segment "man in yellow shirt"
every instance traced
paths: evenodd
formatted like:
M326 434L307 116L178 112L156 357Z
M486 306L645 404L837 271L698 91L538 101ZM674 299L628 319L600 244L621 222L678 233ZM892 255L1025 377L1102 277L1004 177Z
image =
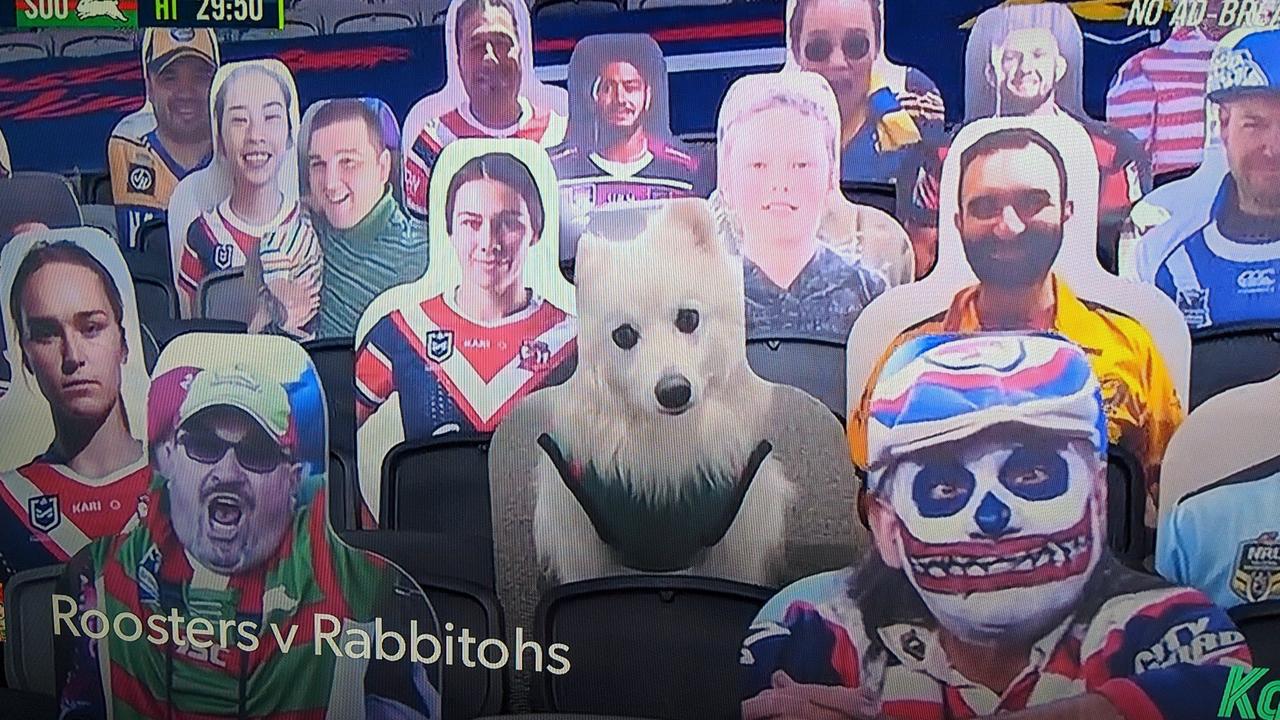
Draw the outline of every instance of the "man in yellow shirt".
M1111 443L1132 453L1143 469L1147 485L1147 525L1153 524L1160 463L1170 437L1184 416L1170 375L1148 331L1138 321L1114 310L1079 299L1051 269L1061 248L1065 225L1073 211L1063 156L1043 135L1029 128L1008 128L981 137L960 155L959 205L955 221L969 263L979 283L956 293L948 310L900 333L870 375L865 386L872 389L891 352L909 338L932 333L978 331L1055 331L1083 348L1101 385ZM866 469L866 419L868 389L849 419L848 432L853 463Z

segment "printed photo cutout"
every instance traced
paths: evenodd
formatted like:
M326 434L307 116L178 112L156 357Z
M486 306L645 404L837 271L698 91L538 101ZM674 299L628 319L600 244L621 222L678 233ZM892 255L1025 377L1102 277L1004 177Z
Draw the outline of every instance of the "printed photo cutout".
M545 148L553 148L565 139L569 99L564 89L541 83L534 74L532 26L527 3L516 0L451 0L446 16L444 30L447 79L443 89L418 101L409 111L404 124L405 171L404 180L406 209L421 218L433 204L428 201L430 179L443 147L460 138L517 138L530 140Z
M127 115L116 124L107 142L107 154L119 236L122 247L139 248L138 232L142 224L150 220L166 218L169 201L178 183L189 174L208 165L213 154L213 129L208 111L213 80L220 64L220 52L216 33L210 29L150 28L143 33L141 58L146 100L141 108Z
M718 126L716 203L721 214L722 241L743 260L745 284L747 338L819 339L842 343L860 311L891 284L883 269L890 258L906 266L909 277L911 256L904 232L890 216L875 208L850 204L839 189L838 110L827 82L817 73L793 72L745 76L734 82L721 105ZM902 275L890 263L889 277L897 281ZM779 143L777 137L792 137L795 142Z
M936 84L918 69L894 64L884 56L883 0L788 0L786 14L787 70L802 69L824 75L835 93L841 119L842 181L893 183L905 164L910 164L919 144L942 132L945 108Z
M1280 300L1276 291L1280 264L1280 143L1273 136L1280 125L1280 30L1231 33L1215 51L1206 94L1219 121L1220 140L1206 149L1206 162L1191 176L1164 187L1162 197L1154 198L1133 212L1159 222L1139 239L1137 273L1176 303L1193 335L1233 325L1280 325Z
M644 215L644 230L625 242L584 234L579 252L581 329L578 367L568 382L530 395L501 423L491 445L490 470L496 570L504 606L517 617L531 617L540 584L560 584L619 574L682 573L775 587L818 568L838 567L866 544L855 514L857 490L837 418L814 398L792 387L765 382L751 370L746 360L741 268L718 240L708 202L693 198L656 201L654 207L629 210ZM527 572L540 567L541 579Z
M200 284L212 274L243 269L248 256L257 252L263 236L296 219L298 209L297 141L300 111L297 91L290 70L276 58L227 63L214 76L209 104L215 151L210 165L189 175L179 183L170 200L168 220L174 276L185 318L200 315Z
M304 115L299 136L300 194L302 209L297 222L287 223L263 238L256 255L250 255L244 273L256 299L248 323L250 332L285 334L299 340L355 336L360 316L376 296L393 287L419 279L427 268L426 225L408 218L399 202L400 130L391 109L376 98L343 98L313 103Z
M990 330L1053 330L1085 348L1100 382L1109 418L1111 444L1125 450L1143 470L1149 493L1148 521L1153 523L1160 460L1171 434L1181 421L1189 386L1190 340L1175 306L1158 292L1112 275L1100 266L1095 250L1098 169L1087 132L1069 117L1036 117L979 119L961 129L943 167L941 201L943 219L937 268L921 281L891 290L862 313L850 336L848 357L849 439L856 466L866 469L867 402L883 363L894 347L920 334Z
M574 288L560 273L558 263L558 197L555 178L547 153L530 140L466 140L451 144L442 152L434 174L429 228L431 264L423 279L390 290L378 297L362 316L358 333L356 360L357 454L362 495L369 511L376 517L380 509L380 481L383 458L397 443L490 434L518 400L538 388L563 381L571 373L577 349Z
M577 240L587 223L588 212L598 208L641 201L683 197L707 197L714 183L712 161L703 152L676 139L671 130L667 66L660 47L648 34L602 34L581 39L574 48L568 71L568 88L571 104L565 143L550 151L561 193L561 262L575 258Z
M1202 594L1123 567L1106 544L1107 428L1103 394L1084 350L1054 335L936 335L917 337L894 352L870 397L868 504L875 548L847 569L806 578L773 597L746 632L740 660L744 686L742 718L817 717L824 707L851 708L857 717L994 717L1048 704L1067 717L1086 717L1098 711L1186 719L1212 717L1220 700L1216 695L1168 691L1198 683L1217 688L1233 667L1251 662L1246 640L1223 611ZM1195 627L1196 650L1169 653L1162 640L1185 632ZM979 656L986 659L979 674L962 660ZM1122 685L1132 692L1108 692Z
M415 661L428 643L393 660L374 655L378 632L439 634L431 607L410 577L381 557L345 545L329 527L324 496L327 456L325 399L315 370L303 349L284 337L193 334L174 339L161 354L148 395L150 462L155 480L139 521L120 534L99 540L73 559L62 579L60 613L71 615L55 643L61 708L79 717L291 716L439 719L439 664ZM113 633L90 637L89 611L101 612ZM181 622L151 622L176 613Z
M150 476L145 450L147 372L145 368L133 284L116 242L98 228L35 230L18 235L0 252L0 289L5 343L14 377L9 391L0 401L0 498L0 584L17 571L65 562L91 540L116 533L132 518L148 488Z

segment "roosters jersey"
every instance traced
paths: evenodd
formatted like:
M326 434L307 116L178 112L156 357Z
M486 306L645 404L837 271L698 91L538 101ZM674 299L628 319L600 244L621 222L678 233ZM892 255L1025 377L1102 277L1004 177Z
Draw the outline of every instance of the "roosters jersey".
M65 466L37 460L0 476L0 582L6 581L13 573L37 567L63 563L93 539L117 534L136 513L141 499L146 495L152 476L146 456L102 480L87 480Z
M108 141L107 153L120 243L123 247L138 248L137 234L141 225L150 220L166 218L169 199L179 181L196 170L205 167L211 159L211 154L193 167L185 167L178 163L163 146L157 133L154 115L148 110L141 110L126 117L118 123Z
M536 389L565 379L560 370L576 352L576 319L535 294L525 309L497 323L481 323L466 318L453 303L451 291L382 317L367 334L357 351L355 364L358 423L362 423L395 393L399 393L405 440L423 439L452 432L492 432L508 411L524 396Z
M567 119L549 108L537 108L524 98L519 98L521 113L517 123L508 128L498 129L488 127L479 122L464 105L426 123L417 135L405 155L405 197L407 209L420 216L425 216L428 210L428 189L431 170L444 146L455 140L465 138L518 138L531 140L546 148L554 147L564 140Z
M201 282L209 273L243 267L248 253L257 253L263 237L294 219L298 211L297 203L284 206L275 218L264 224L256 226L247 224L231 211L229 198L212 210L202 213L192 224L188 230L180 261L179 274L179 288L193 305Z
M812 576L785 589L760 611L741 649L745 700L770 687L772 674L782 669L797 683L869 689L882 703L881 717L917 720L962 720L995 716L1089 693L1101 694L1126 718L1149 720L1214 718L1232 665L1247 665L1251 658L1244 638L1224 612L1196 590L1160 586L1110 597L1091 616L1071 615L1032 646L1028 665L1001 694L970 680L950 665L935 628L914 622L890 622L878 627L867 627L861 610L849 595L850 570Z
M1233 324L1280 320L1280 293L1276 289L1280 276L1280 230L1268 222L1251 221L1250 242L1235 240L1237 226L1245 224L1235 207L1234 182L1228 177L1211 209L1209 223L1175 246L1157 266L1155 285L1178 305L1191 331Z

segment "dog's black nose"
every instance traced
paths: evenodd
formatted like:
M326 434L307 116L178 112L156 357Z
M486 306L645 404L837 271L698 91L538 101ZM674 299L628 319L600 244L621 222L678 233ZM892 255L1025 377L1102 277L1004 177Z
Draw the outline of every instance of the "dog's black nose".
M659 380L655 388L655 394L659 403L664 409L675 411L684 409L691 399L692 389L687 379L679 375L668 375Z

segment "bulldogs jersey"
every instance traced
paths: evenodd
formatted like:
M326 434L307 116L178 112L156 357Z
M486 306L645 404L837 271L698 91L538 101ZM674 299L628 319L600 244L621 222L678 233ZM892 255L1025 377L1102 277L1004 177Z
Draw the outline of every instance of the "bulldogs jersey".
M126 117L118 123L108 141L108 157L114 205L116 209L120 245L131 248L138 248L137 234L141 225L149 220L166 218L169 199L179 181L195 170L205 167L211 159L211 155L193 167L183 167L164 148L157 133L154 115L148 110L141 110Z
M1126 718L1150 720L1197 719L1215 717L1231 665L1246 665L1251 658L1243 637L1225 613L1196 590L1162 587L1112 596L1091 617L1071 616L1032 646L1029 665L1002 694L967 679L949 664L936 630L926 625L902 622L869 629L849 592L849 570L823 574L794 583L766 605L752 625L739 657L744 669L744 700L770 687L772 673L783 669L797 683L878 689L884 717L918 720L962 720L999 715L1093 692L1103 696Z
M558 178L563 207L569 208L575 216L584 216L592 209L618 203L707 195L709 191L705 165L698 157L670 145L651 143L648 150L636 162L622 163L610 161L580 146L568 146L552 154L551 158Z
M152 474L145 457L102 480L88 481L67 467L38 460L0 476L0 581L4 583L14 572L65 562L93 539L117 534L137 512L140 501L147 493Z
M206 275L219 271L243 267L246 261L246 253L257 252L262 238L279 227L293 220L298 210L298 204L285 205L277 216L267 223L259 226L248 225L231 211L229 198L212 210L202 213L192 224L188 230L180 261L178 284L186 299L194 305L200 284Z
M420 216L425 216L428 210L427 196L431 170L444 146L455 140L465 138L518 138L531 140L546 148L554 147L563 141L566 129L566 118L550 109L535 107L523 97L519 99L521 115L513 127L502 129L488 128L472 115L466 104L428 122L417 135L405 155L405 197L407 209Z
M576 352L576 319L534 294L525 310L497 323L485 324L469 320L454 305L451 291L380 318L357 350L355 366L358 422L362 423L394 393L399 393L405 440L421 439L453 432L492 432L508 411L529 392L562 379L557 372Z
M1157 266L1155 285L1175 302L1193 331L1223 325L1261 321L1280 321L1280 295L1277 291L1277 275L1280 271L1280 230L1264 226L1259 230L1271 236L1248 242L1240 242L1229 237L1231 215L1239 216L1234 209L1234 182L1228 177L1211 210L1209 223L1175 246Z

